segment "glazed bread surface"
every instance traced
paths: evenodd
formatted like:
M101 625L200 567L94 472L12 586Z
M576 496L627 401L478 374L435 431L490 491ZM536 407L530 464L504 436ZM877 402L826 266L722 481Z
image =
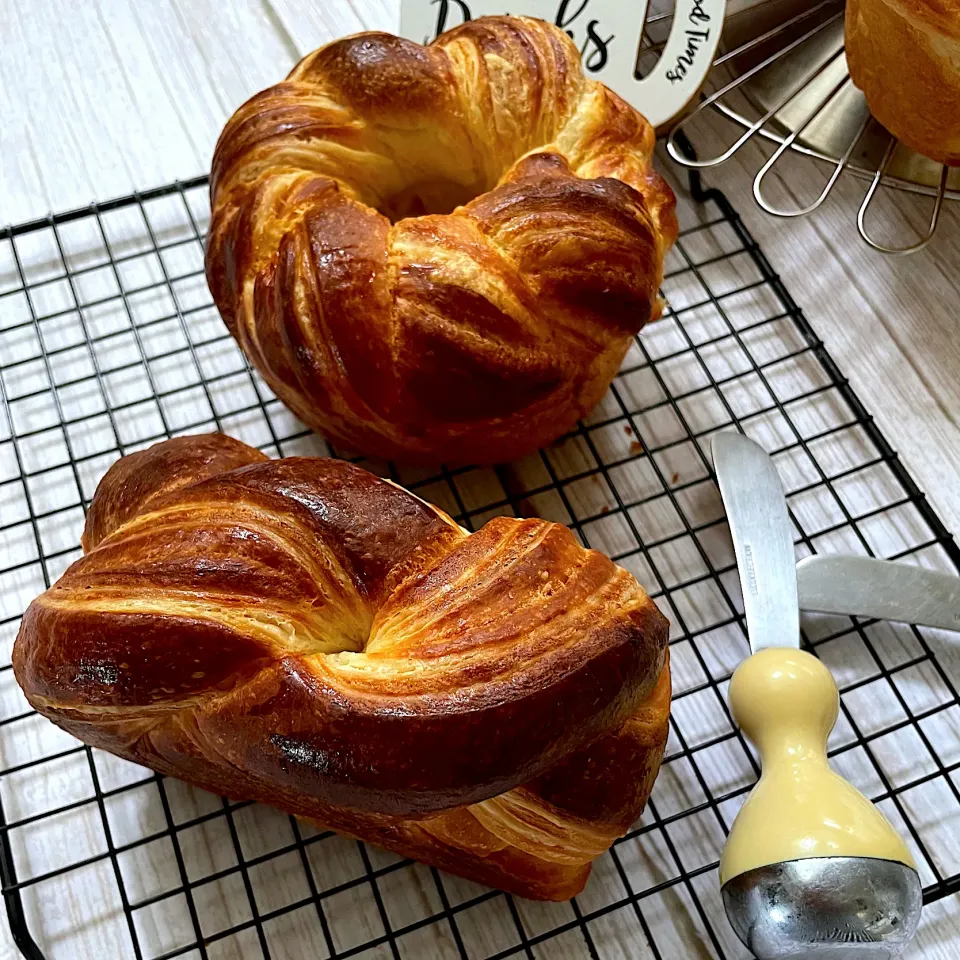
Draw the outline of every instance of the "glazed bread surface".
M496 518L472 535L414 495L349 463L319 458L270 459L233 439L216 435L169 440L119 460L102 479L87 515L82 558L27 609L13 652L15 676L37 711L89 744L237 799L258 799L340 831L524 896L562 900L577 893L593 861L638 818L652 787L664 748L670 697L666 621L630 574L579 544L565 527L539 520Z
M584 78L578 50L562 29L528 18L496 17L475 20L444 34L427 47L381 32L341 39L305 57L284 80L240 106L221 134L213 159L206 275L217 306L243 350L279 397L307 424L350 450L403 461L492 462L515 459L557 438L600 400L642 324L658 315L664 253L677 235L673 193L650 164L656 134L643 117L604 85Z
M871 112L888 130L909 147L941 163L960 166L960 0L846 0L846 56L852 80L864 93Z

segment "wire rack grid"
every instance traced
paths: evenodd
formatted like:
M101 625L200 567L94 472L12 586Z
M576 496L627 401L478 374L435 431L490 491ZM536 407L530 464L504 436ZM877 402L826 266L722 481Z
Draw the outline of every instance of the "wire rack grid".
M723 194L692 184L695 200L680 199L682 234L667 264L665 317L638 338L607 397L588 419L550 448L507 467L427 471L359 461L435 502L473 530L496 514L537 515L569 524L586 544L603 550L638 576L670 619L675 696L667 754L648 811L597 864L585 892L569 904L539 904L516 899L322 830L265 807L222 799L82 745L30 711L11 674L10 651L23 608L76 558L84 512L100 476L117 457L173 434L222 430L275 455L338 454L287 412L246 363L213 308L201 268L207 214L206 179L195 179L0 232L0 789L0 875L12 936L25 958L271 958L654 958L747 956L724 919L715 868L726 832L758 772L755 757L731 722L724 692L731 672L747 651L733 554L709 460L709 438L720 429L742 429L772 451L789 495L799 554L833 550L896 557L956 573L960 552L878 431ZM833 668L842 690L842 714L830 744L835 765L880 805L908 838L920 866L928 904L960 888L960 700L960 662L943 634L846 617L804 616L804 641Z

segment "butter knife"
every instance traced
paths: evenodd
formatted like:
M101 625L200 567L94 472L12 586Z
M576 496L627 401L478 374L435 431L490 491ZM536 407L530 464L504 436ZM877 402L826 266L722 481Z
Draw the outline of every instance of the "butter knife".
M759 960L806 958L874 960L896 956L911 938L919 921L923 893L915 864L903 840L878 809L828 765L825 742L839 715L839 692L829 671L816 657L800 650L798 593L793 537L784 495L773 461L757 444L740 434L722 433L713 439L714 464L727 515L739 570L752 655L736 669L728 693L734 718L761 754L762 777L736 817L719 863L724 906L735 932Z
M800 607L807 611L852 615L910 623L960 632L960 577L903 563L856 556L813 555L800 560L796 567Z

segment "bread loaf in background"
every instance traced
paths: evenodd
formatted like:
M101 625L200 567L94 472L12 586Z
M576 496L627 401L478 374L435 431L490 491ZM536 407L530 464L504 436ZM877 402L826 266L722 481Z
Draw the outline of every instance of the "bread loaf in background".
M12 653L15 676L35 710L93 746L236 799L260 800L327 827L519 895L566 900L583 888L590 864L640 816L656 777L666 741L670 694L666 621L633 577L602 554L582 548L566 527L540 520L497 517L470 535L437 508L349 463L322 458L271 459L237 441L217 435L173 439L119 460L101 481L88 513L81 559L27 609Z
M846 56L852 81L863 91L873 116L907 146L936 161L960 166L960 0L846 0Z

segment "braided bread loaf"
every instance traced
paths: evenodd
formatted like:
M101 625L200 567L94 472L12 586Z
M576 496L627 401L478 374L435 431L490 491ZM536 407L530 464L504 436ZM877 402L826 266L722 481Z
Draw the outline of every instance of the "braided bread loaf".
M383 33L361 34L332 43L302 59L285 81L255 96L235 113L220 136L213 161L206 273L216 304L235 338L278 396L309 426L361 453L409 461L492 462L513 459L557 438L601 399L638 329L659 313L663 256L677 234L673 193L650 165L655 133L641 115L602 84L584 79L578 51L562 29L527 18L494 17L468 22L426 47Z
M238 441L215 435L171 440L119 460L102 479L88 513L82 558L27 609L12 655L17 679L35 709L86 742L217 792L266 802L343 832L525 896L561 900L581 890L591 862L638 817L653 784L664 748L669 704L666 621L633 578L597 552L582 549L565 527L538 520L496 519L470 536L444 514L402 489L345 462L312 458L269 459Z
M940 163L960 167L960 0L848 0L845 9L845 54L852 81L864 94L872 115L907 146Z

